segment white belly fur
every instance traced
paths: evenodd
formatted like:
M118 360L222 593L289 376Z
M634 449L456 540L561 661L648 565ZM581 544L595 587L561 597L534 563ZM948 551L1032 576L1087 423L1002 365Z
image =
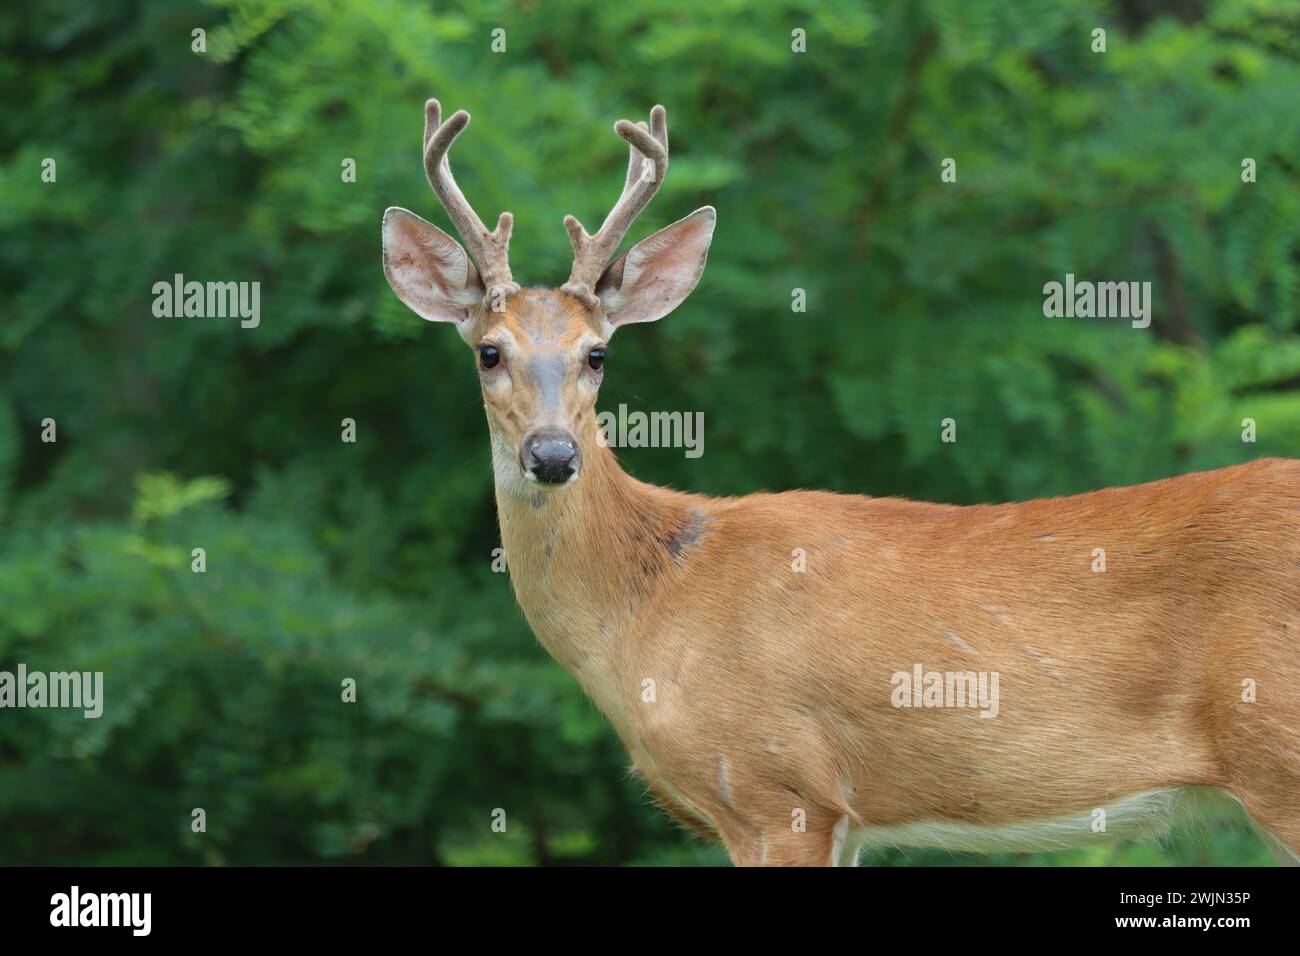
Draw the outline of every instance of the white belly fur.
M1096 809L1104 810L1104 830L1095 829L1100 814L1091 809L1068 816L1000 825L978 825L938 821L887 827L856 828L849 831L839 858L840 865L854 865L862 848L887 846L942 849L972 852L1041 852L1071 848L1112 839L1152 840L1188 816L1197 800L1193 792L1182 788L1172 788L1141 793Z

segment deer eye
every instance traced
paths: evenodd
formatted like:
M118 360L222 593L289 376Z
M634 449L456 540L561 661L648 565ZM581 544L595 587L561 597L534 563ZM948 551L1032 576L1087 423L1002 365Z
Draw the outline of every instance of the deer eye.
M481 367L484 369L491 369L496 367L500 361L500 352L495 346L485 345L479 349Z
M591 369L599 371L602 367L607 354L605 348L596 348L591 350L588 356L588 364Z

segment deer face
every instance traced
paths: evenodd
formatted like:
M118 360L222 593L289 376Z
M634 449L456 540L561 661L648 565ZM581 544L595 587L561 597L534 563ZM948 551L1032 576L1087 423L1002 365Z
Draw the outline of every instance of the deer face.
M565 220L576 255L570 278L559 290L521 289L511 276L507 255L513 216L502 212L495 230L488 232L457 188L445 155L451 142L470 120L462 110L441 124L439 103L433 99L426 105L425 162L427 176L473 254L473 260L451 236L405 209L389 208L383 218L384 272L397 297L425 320L453 322L474 354L490 428L498 487L507 494L561 488L579 479L584 457L594 453L598 431L594 402L605 373L604 348L618 326L657 320L672 311L694 288L703 270L715 222L713 207L704 207L637 244L612 262L608 262L635 216L655 192L667 166L667 130L663 107L652 110L650 128L623 120L614 127L630 145L629 169L623 195L594 237L571 216Z
M513 480L511 469L517 460L518 472L527 482L556 487L579 478L585 445L589 449L596 436L595 400L604 372L603 363L606 334L593 320L593 314L565 292L525 291L509 298L501 313L485 312L474 335L480 382L494 445L494 456L506 458L504 479Z

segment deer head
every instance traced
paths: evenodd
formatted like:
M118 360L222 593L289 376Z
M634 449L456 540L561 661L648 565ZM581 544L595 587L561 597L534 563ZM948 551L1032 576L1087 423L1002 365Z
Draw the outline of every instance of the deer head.
M392 207L385 211L382 228L384 274L399 299L425 320L452 322L475 354L492 441L498 487L506 493L560 488L579 479L585 454L595 452L598 430L594 403L604 374L605 347L617 327L658 320L676 308L694 288L704 268L715 221L715 209L705 206L647 238L610 261L633 222L658 189L669 165L666 114L662 105L652 108L649 125L620 120L614 129L629 145L629 166L622 195L594 236L571 215L564 220L575 253L570 278L557 290L523 289L514 281L507 257L513 217L504 211L490 233L468 203L452 176L447 151L471 119L463 109L442 123L440 103L431 99L425 107L424 160L427 178L470 252L434 225L404 209Z

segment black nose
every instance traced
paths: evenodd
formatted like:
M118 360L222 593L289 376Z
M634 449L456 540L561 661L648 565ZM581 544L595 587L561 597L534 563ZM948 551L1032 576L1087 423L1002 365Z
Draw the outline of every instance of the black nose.
M538 481L545 484L560 484L566 482L577 472L581 462L581 453L575 438L568 432L561 429L542 429L525 437L520 454L521 464L526 474L530 473Z

